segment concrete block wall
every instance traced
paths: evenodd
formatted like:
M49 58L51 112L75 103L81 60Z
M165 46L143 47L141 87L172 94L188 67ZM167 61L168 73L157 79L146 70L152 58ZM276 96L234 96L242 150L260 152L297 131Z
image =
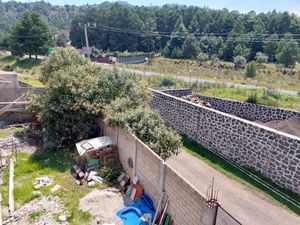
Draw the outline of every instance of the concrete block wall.
M210 208L203 204L205 198L195 190L191 184L190 184L183 178L173 169L167 164L165 170L165 183L164 188L170 200L169 211L176 222L176 224L185 225L213 224L213 221L215 213L215 208Z
M209 108L197 105L177 97L158 91L153 91L154 96L150 106L157 111L165 122L180 133L184 133L190 138L207 148L212 150L237 163L243 166L251 167L260 172L278 184L294 191L300 194L300 138L255 123L238 117Z
M19 87L17 79L17 74L15 73L10 72L0 73L0 102L12 101L19 97Z
M126 131L117 128L105 127L105 134L111 137L118 146L120 160L125 170L131 177L135 174L139 177L140 183L143 187L146 193L150 194L154 201L157 207L161 191L165 191L169 200L169 207L167 212L171 215L174 220L174 225L212 225L216 212L216 208L211 208L206 205L204 196L200 193L174 170L167 164L145 144ZM127 160L132 157L134 164L133 168L129 168Z

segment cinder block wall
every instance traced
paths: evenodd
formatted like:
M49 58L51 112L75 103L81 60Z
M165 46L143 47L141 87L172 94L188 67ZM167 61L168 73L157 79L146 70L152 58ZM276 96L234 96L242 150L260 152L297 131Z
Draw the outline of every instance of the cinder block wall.
M174 220L174 225L212 225L216 211L216 208L211 208L206 205L204 196L200 193L174 170L167 164L147 146L142 142L126 131L117 128L105 127L105 134L112 138L118 146L119 156L124 169L130 177L133 177L134 173L139 177L140 183L143 187L146 193L150 194L157 206L161 191L165 191L169 200L169 207L167 212L171 215ZM134 164L134 168L130 168L127 162L128 158L132 158Z
M251 167L260 172L278 184L294 191L300 193L300 138L295 136L284 133L235 116L212 109L197 105L174 96L158 91L153 90L154 96L150 106L157 111L165 122L180 133L184 133L190 138L206 147L243 166Z
M0 102L3 102L12 101L19 97L19 87L17 79L17 73L7 72L5 73L1 73L0 76Z

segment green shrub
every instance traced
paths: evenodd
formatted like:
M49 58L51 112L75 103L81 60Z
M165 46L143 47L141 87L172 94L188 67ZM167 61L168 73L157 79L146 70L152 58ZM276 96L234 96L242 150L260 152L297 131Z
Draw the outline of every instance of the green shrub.
M205 62L209 60L209 58L208 54L201 52L197 55L197 61L201 62Z
M245 65L247 61L245 57L239 55L235 57L234 56L234 60L235 68L241 68Z
M101 168L100 172L104 179L108 182L112 182L116 180L121 173L122 171L122 166L119 161L115 160L111 160L113 161L109 161L109 163L105 166Z
M268 56L264 54L261 52L257 52L256 57L255 56L257 63L267 63L268 61Z
M14 69L12 65L10 64L8 64L4 66L3 69L5 71L13 71Z
M255 93L251 93L246 100L247 103L257 104L258 103L257 94Z
M160 82L159 86L162 87L170 87L175 85L176 83L176 82L175 78L171 77L163 77Z
M249 63L248 63L246 67L246 77L247 77L251 78L256 76L256 70L257 68L256 63L257 62L253 61Z

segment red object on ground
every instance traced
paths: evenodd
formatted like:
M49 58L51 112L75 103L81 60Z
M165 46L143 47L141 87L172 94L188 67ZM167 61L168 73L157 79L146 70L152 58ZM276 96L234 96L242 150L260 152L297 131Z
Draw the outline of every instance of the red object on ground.
M136 194L134 200L135 201L139 200L142 196L143 194L143 189L141 185L137 184L133 184L133 188L136 189Z

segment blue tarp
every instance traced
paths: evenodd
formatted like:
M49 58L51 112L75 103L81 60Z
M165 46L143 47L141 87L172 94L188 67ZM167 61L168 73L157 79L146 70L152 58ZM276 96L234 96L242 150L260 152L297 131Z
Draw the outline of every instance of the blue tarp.
M121 219L124 225L148 225L148 223L141 220L140 218L145 214L151 214L152 218L154 218L155 210L155 208L153 204L153 201L149 195L145 194L141 197L141 199L137 201L133 204L129 206L124 208L117 212L117 216Z

